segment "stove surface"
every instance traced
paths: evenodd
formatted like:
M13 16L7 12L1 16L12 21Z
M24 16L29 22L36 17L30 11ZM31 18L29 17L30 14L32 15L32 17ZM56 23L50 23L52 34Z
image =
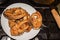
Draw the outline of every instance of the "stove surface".
M17 1L13 0L12 1L10 0L8 1L6 1L8 2L2 5L0 5L0 19L1 19L1 15L4 9L9 5L13 3L19 3L17 2L21 3L25 3L28 4L32 6L37 10L40 12L41 12L43 19L43 24L48 27L43 27L43 29L41 29L41 31L37 34L38 35L33 38L29 40L37 40L50 39L60 39L60 35L59 37L60 33L60 30L57 25L50 11L51 10L50 7L39 7L35 5L33 5L30 1L26 0L22 1L24 0L15 0ZM0 39L1 39L6 36L9 37L7 34L6 35L1 26L1 21L0 22ZM11 38L11 40L15 40L13 39ZM55 8L55 7L54 6L54 8Z

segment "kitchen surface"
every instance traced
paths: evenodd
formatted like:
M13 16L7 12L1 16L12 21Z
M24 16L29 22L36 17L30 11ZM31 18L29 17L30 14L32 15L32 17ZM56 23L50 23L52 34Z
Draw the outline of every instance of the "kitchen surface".
M4 9L11 4L16 3L25 3L30 5L36 9L37 11L41 12L43 19L43 27L40 31L34 38L30 39L31 40L42 40L46 39L47 40L51 40L56 39L54 40L60 39L60 30L51 12L52 9L56 9L59 15L60 15L60 1L55 0L55 2L51 3L53 4L47 5L36 3L30 0L6 0L6 2L1 4L0 5L0 21L1 19L1 15ZM1 21L0 23L0 40L5 40L6 38L6 40L10 39L11 40L16 40L12 38L7 35L3 30L1 25Z

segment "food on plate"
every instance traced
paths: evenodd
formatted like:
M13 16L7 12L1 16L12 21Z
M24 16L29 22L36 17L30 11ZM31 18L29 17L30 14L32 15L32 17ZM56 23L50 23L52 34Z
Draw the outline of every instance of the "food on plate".
M9 26L11 28L17 24L13 21L15 20L8 20Z
M31 21L34 29L39 29L41 27L42 23L42 17L40 13L41 12L36 11L38 12L33 13L31 16Z
M14 32L17 32L19 33L17 34L16 35L18 35L24 33L24 32L29 26L28 27L29 23L28 25L29 20L28 22L29 18L30 17L26 16L21 19L14 20L10 20L8 21L10 28L13 29L13 30L12 30L11 30L11 35L14 35L12 34L14 33L15 34L15 33ZM14 31L13 31L14 29L15 30L17 31ZM12 31L13 32L13 33L12 32Z
M16 36L22 34L26 31L29 32L31 30L31 26L29 26L29 24L27 22L25 23L20 26L18 26L18 24L14 26L10 29L11 35Z
M19 19L23 17L27 14L29 13L27 12L23 9L19 7L17 8L13 8L7 9L4 13L5 16L10 19Z
M28 29L27 27L26 32L29 32L32 28L32 26L28 25Z
M19 35L17 28L16 30L10 29L11 35L15 36Z
M42 23L42 17L40 13L38 11L34 13L30 16L30 14L27 14L29 13L25 10L19 7L15 8L12 8L8 9L4 12L4 16L8 19L8 23L10 28L10 32L12 36L17 36L24 33L25 32L30 32L32 28L37 29L39 29L41 27Z

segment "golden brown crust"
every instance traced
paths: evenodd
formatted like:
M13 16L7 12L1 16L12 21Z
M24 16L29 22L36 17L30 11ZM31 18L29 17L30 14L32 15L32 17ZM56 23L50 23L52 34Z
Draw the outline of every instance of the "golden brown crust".
M19 19L23 17L27 14L29 13L27 12L23 9L19 7L17 8L15 8L7 9L4 13L5 16L10 19Z
M4 12L4 16L8 18L9 28L10 26L10 32L12 36L17 36L24 33L25 32L30 32L32 28L36 29L39 29L41 27L42 23L42 17L40 13L39 11L38 13L38 11L34 13L30 16L30 14L29 14L23 9L19 7L18 8L14 8L8 9ZM33 26L34 27L32 27L32 26Z
M29 14L26 14L27 15L20 19L13 20L13 19L12 20L10 19L8 21L10 27L10 29L13 29L9 31L10 31L12 36L16 36L16 35L19 35L24 33L26 29L29 27L28 25L30 24L28 24L29 22L30 15ZM19 34L16 34L16 32ZM13 30L14 30L14 31ZM16 31L15 30L16 30ZM16 35L15 35L16 34Z
M31 16L31 21L34 29L39 29L41 27L42 23L42 17L40 13L41 12L36 11L38 12L33 13Z

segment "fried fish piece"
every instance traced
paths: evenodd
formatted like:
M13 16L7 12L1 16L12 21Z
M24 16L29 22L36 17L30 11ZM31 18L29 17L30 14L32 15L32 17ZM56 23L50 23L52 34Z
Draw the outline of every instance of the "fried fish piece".
M32 28L30 25L26 30L26 32L30 32Z
M18 36L19 34L17 28L16 30L10 29L10 32L12 36Z
M23 17L27 14L28 14L28 12L22 8L18 7L16 8L12 8L8 9L4 12L4 16L8 18L9 19L19 19Z
M9 26L11 28L17 24L14 22L15 20L8 20Z
M42 23L42 18L41 13L37 11L38 12L33 13L31 16L31 22L33 26L34 29L39 29L41 27Z

